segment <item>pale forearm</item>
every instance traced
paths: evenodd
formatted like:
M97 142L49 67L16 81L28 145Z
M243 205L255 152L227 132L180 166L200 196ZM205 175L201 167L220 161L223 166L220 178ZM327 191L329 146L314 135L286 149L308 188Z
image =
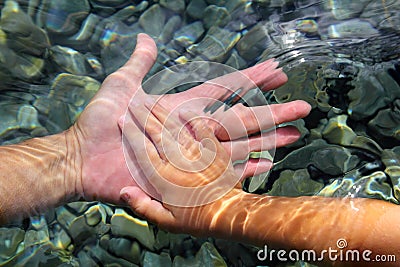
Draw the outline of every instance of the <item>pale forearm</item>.
M20 218L35 214L40 211L62 204L78 197L76 193L79 189L79 184L75 181L80 181L79 176L79 167L72 165L77 160L69 157L75 157L74 153L68 150L74 150L76 145L69 139L69 135L65 132L60 134L39 138L34 138L19 144L0 147L0 224Z
M337 240L345 239L348 245L344 250L372 251L371 258L375 255L396 255L396 259L400 260L400 210L399 206L379 200L362 199L311 197L288 198L283 197L260 196L243 193L234 195L231 201L225 201L224 210L218 214L209 210L208 214L213 218L210 231L221 237L234 239L260 246L267 245L271 248L279 248L301 250L313 250L317 253L330 248L337 249Z

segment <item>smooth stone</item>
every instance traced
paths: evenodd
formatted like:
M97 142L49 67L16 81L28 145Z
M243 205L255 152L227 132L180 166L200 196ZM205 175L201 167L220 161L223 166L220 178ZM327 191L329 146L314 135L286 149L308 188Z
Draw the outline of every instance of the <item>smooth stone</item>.
M253 60L260 56L267 47L271 42L271 40L265 27L264 23L259 23L253 27L246 33L244 35L237 44L236 48L240 56L249 61Z
M387 68L383 65L382 65L371 68L366 67L360 70L360 72L352 84L355 88L349 91L347 95L349 99L348 113L352 119L357 120L365 119L375 114L379 110L389 106L396 98L400 98L400 87L392 77L387 72ZM368 91L364 89L368 87Z
M103 266L128 267L135 267L139 265L137 265L124 259L117 257L114 256L107 252L107 251L97 244L96 245L86 246L82 249L88 254L88 256L96 260L96 262L101 262Z
M75 214L78 215L80 215L85 212L91 207L99 203L95 201L91 202L79 201L75 201L77 202L71 202L65 205L65 206Z
M160 254L156 254L148 251L147 251L144 253L143 264L144 267L170 267L172 266L172 262L171 258L169 254L165 252L161 252Z
M77 118L100 87L100 83L96 80L90 77L61 73L54 78L48 98L51 104L48 123L46 127L51 130L55 130L55 131L68 128ZM61 128L54 128L55 125Z
M191 46L187 49L188 53L195 56L194 60L208 61L219 62L224 62L228 56L230 51L240 39L240 34L224 29L217 27L211 27L208 31L205 37L198 43Z
M127 0L90 0L91 4L96 3L106 6L119 6L127 2L125 1Z
M104 209L101 205L96 205L91 207L84 213L84 215L86 220L86 224L93 227L94 226L95 226L101 222L104 224L106 223L107 217L106 211Z
M323 172L323 173L334 176L343 174L348 171L356 167L359 162L358 157L351 154L349 150L341 146L327 144L323 139L318 139L305 146L291 152L283 159L276 163L274 169L277 170L282 170L289 169L293 170L306 168L306 167L311 165Z
M102 218L97 218L100 219L100 222L94 226L87 223L88 219L86 215L82 215L73 219L70 224L68 229L67 229L69 234L74 241L74 243L79 244L83 242L86 242L86 240L95 238L97 234L98 235L103 235L109 231L110 230L110 226L103 223L100 223Z
M346 148L339 146L332 146L334 145L325 148L321 148L318 150L313 152L311 158L307 159L317 168L325 173L330 175L335 176L343 174L352 169L356 167L359 162L358 156L353 156Z
M139 16L143 11L147 9L148 5L148 1L141 1L140 4L136 5L130 5L116 12L111 16L110 15L109 19L119 21L123 21L124 23L131 24L137 21Z
M208 29L212 27L213 26L215 26L223 28L231 19L230 15L228 11L225 7L219 7L214 5L210 5L204 10L203 15L203 23L205 28Z
M54 247L49 243L38 245L34 247L30 247L25 249L8 261L6 266L65 266L65 259L63 259L64 255L63 255L57 251L54 251ZM71 264L78 264L73 260L71 260Z
M182 21L181 17L179 16L173 16L173 17L169 19L164 28L158 40L161 43L166 44L169 42L170 42L174 35L180 28Z
M89 252L82 250L80 250L77 255L78 261L79 262L79 266L97 267L98 265L98 259L93 259L89 254Z
M393 108L384 109L379 111L377 115L371 120L368 123L369 128L377 134L375 135L380 135L386 137L394 138L400 141L400 99L398 99L393 102Z
M72 240L68 233L66 232L64 228L60 226L61 225L57 223L53 225L50 232L51 233L50 240L50 241L56 248L69 251L68 250L68 249L72 243Z
M66 35L70 35L76 33L80 28L82 21L89 15L90 11L90 3L86 0L71 0L67 1L61 0L51 0L49 4L46 14L45 25L47 30L50 32Z
M307 34L311 34L319 32L318 31L318 23L313 19L302 19L297 21L296 22L296 29Z
M324 186L322 183L315 181L311 179L309 174L306 169L300 169L295 171L291 170L285 170L281 173L279 177L274 183L271 190L268 193L268 195L277 196L288 196L292 197L303 196L310 196L314 195L320 191Z
M89 45L94 50L100 49L100 59L106 75L111 74L124 64L130 57L135 47L137 34L144 30L140 28L139 23L135 23L129 26L122 22L111 20L104 20L93 35Z
M338 0L334 1L328 1L324 2L325 9L330 11L337 20L344 20L356 17L363 11L366 6L370 1L368 0L350 1L352 0Z
M76 216L75 214L70 212L65 206L61 206L57 208L56 209L56 219L59 224L65 229L68 229L73 220L77 217Z
M123 209L117 208L114 214L111 218L111 230L113 234L117 236L121 236L133 238L137 240L148 249L152 250L154 246L155 242L155 238L153 230L148 224L147 222L133 217L124 211Z
M370 1L367 5L363 10L359 17L368 21L375 27L381 30L386 30L391 31L393 30L398 31L400 28L400 18L399 14L400 8L397 0L388 0L386 1Z
M380 170L369 175L356 179L356 180L352 177L346 177L342 179L336 179L329 185L320 191L318 195L326 197L337 197L360 198L371 198L380 199L388 201L395 203L399 203L397 199L393 195L392 191L392 187L386 182L387 178L386 174Z
M34 24L31 18L21 9L16 1L7 0L1 12L0 28L6 35L8 47L19 53L25 53L34 56L41 56L45 53L47 48L51 46L46 32Z
M157 250L165 249L169 247L170 243L170 233L162 230L160 229L158 229L156 236L155 244L154 245L154 249Z
M212 266L219 266L223 267L228 265L227 264L214 246L214 245L208 242L205 242L201 247L199 251L196 254L194 258L184 258L181 256L175 256L173 260L173 267L177 267Z
M177 45L180 47L185 48L193 44L198 41L200 37L204 34L205 30L202 23L200 21L196 21L196 22L191 23L184 26L177 31L176 32L173 37L173 45Z
M160 2L159 2L161 6L173 11L177 13L180 13L184 11L185 9L185 0L160 0Z
M165 25L166 17L166 13L160 5L156 4L154 5L153 5L149 8L140 16L139 21L140 26L144 29L146 33L153 37L158 37L161 33Z
M79 31L73 35L61 40L60 43L61 44L68 47L77 49L82 48L88 49L89 42L95 33L98 28L98 26L101 22L103 18L95 14L91 13L85 19L81 24Z
M191 17L195 19L202 19L204 10L207 8L208 4L203 0L191 0L186 9L186 13Z
M356 19L353 19L329 26L328 31L328 36L331 38L344 38L348 37L349 38L364 37L375 36L379 34L379 31L373 27L370 23Z
M46 131L43 127L38 120L38 114L35 108L29 105L25 104L14 104L3 102L0 108L0 118L2 123L0 123L0 142L13 137L14 134L19 133L28 132L29 134L36 129L39 132L46 133ZM29 135L23 135L21 141L29 137Z
M140 246L138 242L129 240L125 238L111 238L107 243L105 248L114 255L115 255L136 264L139 264L141 259L141 250Z
M50 58L53 62L55 66L57 71L61 72L65 72L77 75L87 75L89 72L89 65L84 55L77 51L71 48L57 45L50 48Z
M241 57L235 49L232 49L231 55L230 56L225 63L227 65L239 70L243 69L247 66L247 62Z
M19 124L22 129L27 129L32 130L36 128L43 128L43 127L40 123L38 117L38 112L33 106L29 105L22 105L19 109L17 117L17 120Z
M18 253L19 248L23 245L22 241L24 240L25 231L19 228L0 228L0 259L4 261L8 259Z
M206 2L210 5L224 6L226 4L227 0L206 0Z
M390 178L394 193L395 198L400 202L400 153L396 153L395 148L393 149L385 149L382 153L382 160L386 167L384 171Z
M49 243L49 234L48 229L45 229L41 230L27 230L24 237L24 244L25 248Z

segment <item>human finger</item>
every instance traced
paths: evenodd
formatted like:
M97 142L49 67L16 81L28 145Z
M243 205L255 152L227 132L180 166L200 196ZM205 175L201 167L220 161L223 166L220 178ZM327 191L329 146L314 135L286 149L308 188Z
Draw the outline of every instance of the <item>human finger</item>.
M220 127L217 127L215 134L220 140L233 140L239 138L264 130L270 129L282 123L293 121L304 117L308 115L312 107L307 102L300 100L294 101L282 104L274 104L266 106L246 107L242 104L235 105L235 106L225 112L220 112L215 114L215 119L220 120ZM245 127L237 127L239 120Z
M172 213L162 205L162 203L156 200L151 199L149 196L137 187L131 186L129 187L125 187L120 191L120 195L123 200L131 207L134 212L150 221L151 221L160 225L174 225L176 222L174 217Z
M157 49L156 45L154 41L151 37L143 33L137 35L136 47L134 51L131 56L128 60L118 71L127 75L130 79L135 80L142 81L145 76L149 71L154 64L157 57Z
M124 140L124 144L127 144L132 150L139 164L142 169L147 175L151 175L157 165L161 164L162 162L156 148L153 144L143 133L138 127L131 116L131 114L127 114L124 119L123 136Z
M158 120L162 124L164 128L168 130L169 132L174 138L176 140L182 144L186 141L190 140L192 137L191 135L183 123L181 123L178 119L173 116L171 116L171 112L166 109L161 103L161 101L157 101L156 103L151 101L146 101L145 105Z
M285 127L279 128L273 131L263 133L257 136L253 136L248 138L243 138L231 141L221 142L227 152L229 153L233 162L238 160L242 160L246 159L249 153L252 152L266 151L280 147L288 145L298 140L300 136L299 131L294 127L289 126Z
M242 181L247 178L258 175L262 173L267 172L272 168L273 164L272 162L267 159L249 159L249 160L243 163L237 164L234 165L234 169L237 175L239 175Z

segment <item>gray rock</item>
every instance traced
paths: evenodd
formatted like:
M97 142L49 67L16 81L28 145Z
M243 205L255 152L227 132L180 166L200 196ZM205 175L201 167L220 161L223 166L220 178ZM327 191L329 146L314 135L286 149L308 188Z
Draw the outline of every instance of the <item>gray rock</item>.
M22 241L24 240L25 231L19 228L13 227L15 228L0 228L0 260L4 261L10 258L16 254L19 253L23 245Z
M199 21L195 21L197 22L194 22L184 26L175 33L173 37L174 40L172 41L174 46L185 48L193 44L204 34L205 30L202 23Z
M160 0L160 5L177 13L180 13L184 11L185 9L185 1L183 0Z
M221 256L216 249L211 243L207 242L205 242L201 247L199 251L196 254L194 258L186 258L186 259L180 256L175 256L174 260L173 261L173 267L179 267L183 266L187 267L202 266L227 266L227 265Z
M352 0L339 0L335 1L330 1L324 2L325 11L326 10L327 10L331 11L334 17L339 20L343 20L352 18L356 17L362 12L365 7L370 1L368 0L350 1Z
M337 24L331 25L328 29L328 36L331 38L349 38L377 36L380 32L372 26L369 22L360 20L358 19L351 19L353 20L348 20Z
M262 52L266 49L271 42L271 40L265 27L265 23L259 23L253 27L243 36L237 44L236 48L240 56L247 60L253 60L258 57L261 56Z
M171 267L172 265L172 261L169 254L164 252L161 252L159 255L148 251L144 252L143 267L167 267Z
M222 62L226 59L229 52L239 40L241 34L217 27L211 27L208 31L205 37L199 43L195 44L188 48L188 52L192 55L195 56L194 60L209 60L215 62Z
M154 37L156 37L160 35L165 25L166 18L166 14L162 7L159 6L161 5L156 4L154 5L153 5L149 8L140 16L139 21L140 26L144 29L146 33Z
M268 193L268 195L277 196L288 196L292 197L303 196L310 196L314 195L320 191L324 186L322 183L315 181L311 179L309 174L306 169L300 169L295 171L289 170L285 170L281 173L279 177L274 183L271 190Z
M208 5L207 4L204 0L191 0L186 9L186 13L190 16L195 19L200 19L203 17L203 13L205 9L206 9Z
M65 47L57 45L50 48L50 58L54 63L57 70L61 72L65 72L77 75L87 75L89 72L89 66L84 55L77 51L68 47Z
M169 19L164 28L158 40L158 42L165 44L171 41L171 40L176 33L180 28L182 21L180 17L181 16L173 16L173 17Z
M90 6L88 0L72 0L68 1L60 0L49 1L48 8L45 13L45 26L48 31L60 34L67 35L76 33L80 28L81 23L88 15L90 11Z
M154 246L155 240L153 229L149 226L147 222L133 217L127 213L122 209L117 208L114 214L111 219L111 230L114 235L133 238L139 241L143 245L149 249L152 250Z
M203 23L205 28L208 29L212 27L213 26L217 26L223 28L231 19L230 15L228 11L225 7L219 7L215 5L210 5L204 10L203 15Z

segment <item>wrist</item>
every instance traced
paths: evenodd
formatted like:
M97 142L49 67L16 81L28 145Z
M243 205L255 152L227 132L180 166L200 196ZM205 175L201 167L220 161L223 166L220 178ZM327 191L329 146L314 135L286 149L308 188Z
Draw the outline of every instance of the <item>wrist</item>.
M64 140L64 148L62 152L62 163L60 167L64 177L65 185L65 202L71 201L78 200L84 197L82 178L82 167L81 148L79 140L77 136L75 125L67 130L61 133L62 137Z

